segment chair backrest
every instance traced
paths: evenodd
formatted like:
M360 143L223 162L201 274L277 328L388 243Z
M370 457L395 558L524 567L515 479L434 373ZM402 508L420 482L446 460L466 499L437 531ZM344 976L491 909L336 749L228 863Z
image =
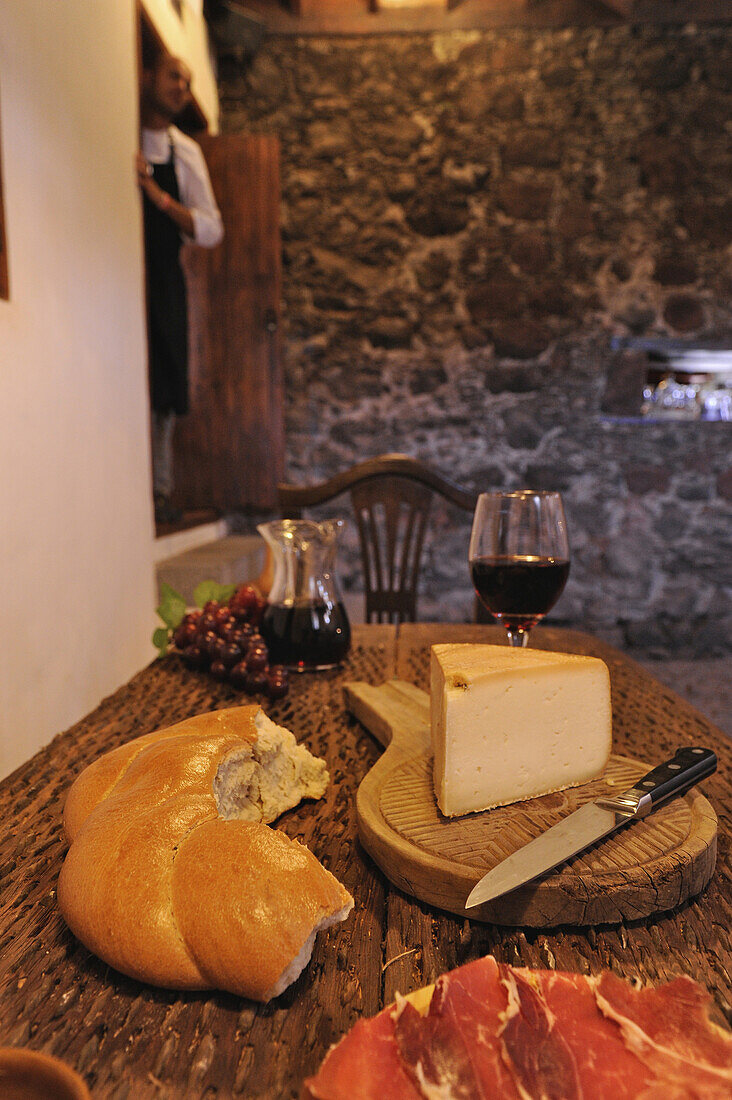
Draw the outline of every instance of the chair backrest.
M470 513L474 511L478 494L462 488L415 459L402 454L388 454L367 460L318 484L310 486L278 485L278 497L281 515L288 518L300 518L304 509L324 504L344 493L349 493L358 531L363 566L367 621L390 622L416 621L417 595L420 566L432 501L435 494Z

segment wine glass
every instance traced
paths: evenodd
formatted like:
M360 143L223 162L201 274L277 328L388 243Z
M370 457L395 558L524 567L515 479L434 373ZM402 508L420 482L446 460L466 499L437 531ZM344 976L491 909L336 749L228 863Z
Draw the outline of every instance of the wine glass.
M527 646L530 629L554 606L565 586L570 566L566 521L560 493L519 490L510 492L491 492L480 494L475 510L469 548L469 563L473 585L483 605L507 630L509 645L517 647Z

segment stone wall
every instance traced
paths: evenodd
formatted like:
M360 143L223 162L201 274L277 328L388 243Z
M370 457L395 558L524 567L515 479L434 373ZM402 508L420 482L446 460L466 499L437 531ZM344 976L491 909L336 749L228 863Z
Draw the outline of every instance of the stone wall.
M224 130L275 132L282 141L284 280L283 321L289 480L317 480L371 455L400 450L421 458L465 485L482 489L525 486L561 489L567 510L573 557L570 581L551 619L596 632L618 643L706 654L732 646L732 425L725 423L647 423L601 415L615 337L664 336L732 343L732 174L732 27L713 27L520 30L385 37L270 39L246 66L222 58L220 78ZM466 564L470 518L440 512L428 557L419 615L447 620L470 616L472 597ZM353 541L343 551L343 572L350 587L359 585Z

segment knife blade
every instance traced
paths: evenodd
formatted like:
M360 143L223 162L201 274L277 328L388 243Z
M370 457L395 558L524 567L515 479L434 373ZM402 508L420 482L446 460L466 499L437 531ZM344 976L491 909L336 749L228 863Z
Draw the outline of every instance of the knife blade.
M684 793L716 770L717 758L714 752L702 747L683 747L678 749L673 757L650 771L630 788L617 796L600 798L583 806L499 863L478 882L467 897L464 908L469 909L495 899L542 875L633 821L640 820L673 798Z

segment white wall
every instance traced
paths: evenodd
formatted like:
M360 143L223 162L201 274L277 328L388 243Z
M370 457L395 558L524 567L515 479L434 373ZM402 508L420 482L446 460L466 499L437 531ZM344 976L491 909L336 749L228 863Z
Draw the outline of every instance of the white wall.
M151 498L141 212L132 164L138 143L137 44L134 0L4 0L0 9L0 122L11 301L0 301L0 608L4 626L0 657L0 776L8 773L56 734L83 716L155 655L149 639L155 622L154 533Z

